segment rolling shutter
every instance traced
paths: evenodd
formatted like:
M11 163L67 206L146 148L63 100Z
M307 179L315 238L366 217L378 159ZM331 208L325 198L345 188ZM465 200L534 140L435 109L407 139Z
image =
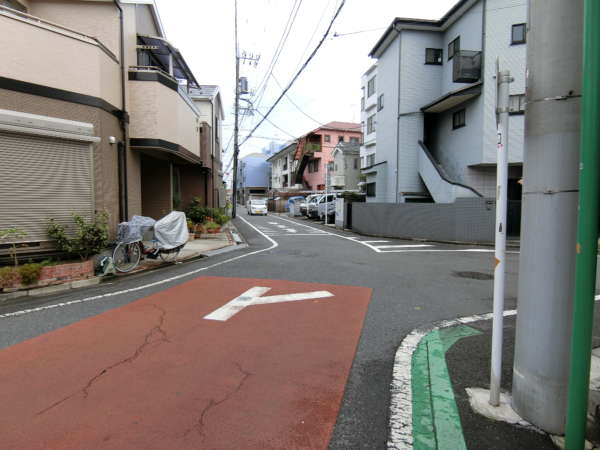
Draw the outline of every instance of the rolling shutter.
M92 145L88 142L5 132L0 132L0 229L16 227L26 232L27 236L21 241L30 242L48 241L46 230L51 217L61 224L72 225L72 213L77 213L87 218L91 218L94 210L93 189Z

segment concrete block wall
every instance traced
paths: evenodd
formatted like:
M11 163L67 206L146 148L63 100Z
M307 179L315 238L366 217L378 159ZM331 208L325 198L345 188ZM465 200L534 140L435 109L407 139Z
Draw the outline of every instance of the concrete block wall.
M484 243L492 243L494 239L495 207L493 199L477 198L471 199L457 199L456 203L448 204L422 203L402 203L398 204L382 203L357 203L353 204L352 221L353 231L367 235L397 238L437 240L442 241Z

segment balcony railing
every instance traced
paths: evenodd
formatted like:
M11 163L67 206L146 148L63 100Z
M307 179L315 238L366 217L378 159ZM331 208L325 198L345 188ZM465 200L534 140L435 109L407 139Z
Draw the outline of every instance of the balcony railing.
M457 83L473 83L478 81L481 76L481 51L460 50L460 51L454 54L453 61L453 81Z

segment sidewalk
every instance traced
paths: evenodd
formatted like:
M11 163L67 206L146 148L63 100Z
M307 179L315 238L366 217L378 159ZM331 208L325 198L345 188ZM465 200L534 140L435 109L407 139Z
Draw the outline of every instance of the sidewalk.
M416 330L405 338L396 355L390 416L390 430L389 448L403 448L436 449L556 449L551 436L537 429L516 416L513 424L487 418L472 410L468 389L476 388L485 389L487 393L479 392L485 407L489 384L492 322L490 314L444 322L428 329ZM502 392L510 394L512 388L512 370L514 354L516 315L511 313L504 320L504 345L502 375ZM591 389L597 389L600 384L600 351L596 350L597 355L592 362ZM594 324L593 347L600 346L600 310L596 307Z

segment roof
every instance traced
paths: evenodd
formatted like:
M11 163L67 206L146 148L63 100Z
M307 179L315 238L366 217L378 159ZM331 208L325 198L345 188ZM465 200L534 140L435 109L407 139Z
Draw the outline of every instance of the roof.
M333 130L355 132L361 132L361 124L359 123L332 121L321 126L312 131L311 133L314 133L320 130Z
M160 65L168 71L169 63L169 55L172 55L173 76L178 79L186 79L189 86L198 86L198 83L179 50L164 38L156 36L137 35L138 41L142 44L149 46L148 50Z
M370 52L368 56L376 58L380 55L395 38L402 29L409 29L425 31L444 31L470 8L474 4L480 0L459 0L455 5L438 20L434 20L396 17L392 22Z
M220 87L217 85L200 85L197 87L193 87L189 89L189 96L194 100L199 100L204 99L212 101L216 100L218 104L220 113L219 115L221 120L224 120L224 112L221 99L220 91Z
M421 111L428 113L437 113L445 111L466 101L480 94L482 89L482 82L480 81L459 89L450 92L429 103L421 108Z

